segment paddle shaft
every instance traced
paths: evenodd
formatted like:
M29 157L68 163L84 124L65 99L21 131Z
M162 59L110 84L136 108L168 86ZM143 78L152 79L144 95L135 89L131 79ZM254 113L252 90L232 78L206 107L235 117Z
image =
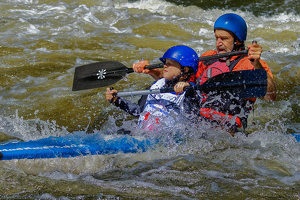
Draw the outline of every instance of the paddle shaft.
M148 70L159 68L163 68L164 64L162 63L156 63L158 64L154 64L145 66L145 69L150 69ZM130 73L134 72L133 68L127 68L126 71L126 73Z
M220 54L210 55L212 56L207 56L199 57L199 61L205 61L215 59L227 57L233 56L240 55L248 54L248 50L244 50L240 51L236 51L230 52Z
M199 58L199 61L205 61L209 60L216 59L220 58L233 56L240 55L248 54L248 50L242 50L242 51L226 52L228 53L217 54L209 56L204 56ZM144 68L146 69L152 69L161 68L163 67L163 63L159 63L157 64L149 65ZM129 73L134 72L132 68L127 68L126 72Z
M242 50L242 51L226 52L228 53L217 54L209 56L207 56L199 57L199 61L205 61L209 60L216 59L220 58L233 56L240 55L248 54L248 50ZM161 68L163 67L163 63L159 63L157 64L149 65L144 68L148 69L152 69ZM133 69L132 68L128 68L127 71L127 73L129 73L133 72Z
M124 92L118 92L116 96L121 97L132 96L141 95L145 95L154 94L163 93L174 92L173 88L166 88L164 89L156 89L142 90L138 91Z
M204 56L199 58L199 61L204 61L221 58L226 57L234 56L239 55L247 54L248 52L248 50L245 50L241 51L237 51L220 54L217 54L209 56ZM156 63L158 64L154 64L145 66L145 69L150 69L148 70L159 68L163 68L164 66L164 64L162 63ZM114 74L118 74L124 72L124 69L120 69L122 70L115 70L106 72L106 75ZM126 68L125 71L126 73L130 73L134 72L133 68ZM98 72L97 74L96 72L93 76L99 76Z
M224 83L220 82L215 84L211 83L206 85L202 85L190 86L184 88L184 91L193 90L203 90L201 89L210 90L220 90L220 88L221 86L223 91L224 90L227 88L231 88L248 87L245 85L241 85L241 83L239 82L232 82L228 83L226 82ZM117 95L119 97L133 96L140 95L145 95L154 94L165 93L174 92L174 89L172 88L164 88L162 89L153 89L136 91L126 92L118 92ZM251 86L255 86L257 87L261 86L265 86L265 84L256 81L252 83Z
M204 56L199 58L199 61L205 61L215 59L226 57L248 54L248 50L242 50L243 51L226 52L228 53L217 54L209 56ZM161 68L165 65L163 63L159 63L157 64L149 65L144 68L146 69L152 69ZM126 73L130 73L134 72L133 68L127 68L126 71ZM115 73L117 73L117 71L112 72Z
M249 97L261 97L265 95L267 84L267 80L266 71L262 69L256 70L249 70L230 72L225 73L217 75L218 76L213 77L201 85L190 86L184 88L185 91L190 90L198 90L206 92L213 91L225 91L223 92L230 91L236 93L240 95L244 98ZM165 88L161 89L154 89L137 91L127 92L120 92L116 95L119 97L139 95L144 95L162 93L174 92L173 88Z
M127 68L125 69L115 70L106 72L106 75L119 74L125 72L126 74L134 72L133 68ZM162 63L156 63L158 64L154 64L145 66L145 69L150 69L163 68L164 64ZM85 78L93 76L98 77L99 77L99 73L94 73L96 74L90 75L86 77ZM101 78L97 78L100 79L101 81Z

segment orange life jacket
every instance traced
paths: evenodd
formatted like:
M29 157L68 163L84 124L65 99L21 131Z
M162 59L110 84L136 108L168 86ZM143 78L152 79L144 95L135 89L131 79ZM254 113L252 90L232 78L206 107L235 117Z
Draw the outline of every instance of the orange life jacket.
M249 113L252 109L254 103L256 99L255 98L238 100L238 99L231 100L224 96L216 98L213 96L210 97L205 94L202 94L202 101L200 110L200 114L207 119L218 122L220 124L228 127L231 129L238 127L242 127L246 128L247 124L247 118ZM247 56L233 56L230 60L229 66L228 67L225 61L218 59L207 61L199 62L199 67L197 72L196 77L198 84L202 84L210 78L219 74L232 71L251 70L255 68L251 63ZM262 60L260 60L263 67L272 78L273 75L266 62ZM207 51L201 56L208 56L217 54L217 51ZM239 107L231 106L235 105Z
M249 59L247 57L243 57L234 67L232 70L233 71L249 70L254 69L254 67L251 63ZM199 65L198 70L196 76L196 78L199 78L203 73L209 66L204 64L206 63L204 62L199 62ZM261 60L260 61L260 62L263 67L270 76L271 77L273 78L273 75L269 67L265 61ZM217 54L217 51L207 51L200 57L205 56L209 56ZM229 60L232 61L236 60L236 59L241 56L234 56Z

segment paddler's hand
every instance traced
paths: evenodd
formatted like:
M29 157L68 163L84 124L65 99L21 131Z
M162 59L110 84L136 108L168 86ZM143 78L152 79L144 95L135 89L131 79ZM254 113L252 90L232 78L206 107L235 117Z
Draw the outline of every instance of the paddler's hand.
M135 72L139 73L148 74L154 78L156 80L160 79L161 78L162 78L163 71L160 69L154 69L148 70L150 69L146 69L144 68L148 65L150 65L149 61L145 60L143 61L141 61L132 65L134 66L132 67Z
M115 102L117 100L117 96L116 96L118 91L114 89L111 90L110 88L106 88L106 100L111 103Z
M149 74L150 70L149 69L145 69L145 66L150 65L149 61L145 60L144 61L140 61L137 63L133 64L133 68L132 66L133 70L137 73L140 73Z
M248 45L248 58L251 62L255 69L264 69L261 63L260 62L260 58L262 51L262 47L255 41L253 41L251 45ZM275 101L276 97L276 88L275 83L272 77L267 72L267 79L268 83L267 88L267 93L264 98L267 101Z
M261 56L262 50L262 49L261 45L257 44L257 42L255 41L253 41L252 44L248 45L248 58L251 62L252 64L255 68L256 69L262 69L262 67L259 61Z
M175 90L176 94L179 94L183 92L185 87L191 86L190 85L190 84L186 82L178 82L174 87L174 92Z

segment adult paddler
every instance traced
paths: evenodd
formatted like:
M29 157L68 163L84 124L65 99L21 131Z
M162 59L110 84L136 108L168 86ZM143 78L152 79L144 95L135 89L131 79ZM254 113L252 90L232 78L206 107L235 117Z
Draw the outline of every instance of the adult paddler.
M256 98L248 99L229 98L231 97L224 95L219 96L199 93L200 103L200 114L204 119L221 126L225 128L233 135L237 130L237 128L246 128L248 116L253 107ZM264 99L268 101L275 100L276 96L276 90L272 73L266 62L260 59L262 51L262 47L258 43L253 43L248 46L248 55L240 56L236 56L203 62L199 62L199 67L196 76L196 80L197 84L202 84L210 78L219 74L227 72L234 71L257 69L265 69L267 73L268 84L267 93ZM206 56L234 51L245 50L245 42L247 35L247 26L245 21L240 15L229 13L221 16L217 19L214 25L214 32L216 40L216 50L208 51L201 56ZM134 70L137 72L149 74L156 79L161 76L160 70L144 70L144 67L148 64L145 60L138 63L133 65ZM189 86L188 82L184 83L179 83L173 88L178 93L182 92L184 87Z

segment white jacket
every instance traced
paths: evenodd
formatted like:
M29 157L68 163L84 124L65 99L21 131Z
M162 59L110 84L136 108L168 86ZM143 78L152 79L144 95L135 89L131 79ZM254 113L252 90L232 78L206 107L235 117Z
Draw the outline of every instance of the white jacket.
M175 92L173 93L168 93L152 94L148 95L143 112L140 115L139 120L139 124L140 128L148 130L152 130L160 124L162 123L167 126L170 127L174 126L174 124L178 119L179 115L183 109L183 101L185 96L185 92L176 96ZM152 85L150 89L159 89L163 88L166 83L166 79L162 78Z

